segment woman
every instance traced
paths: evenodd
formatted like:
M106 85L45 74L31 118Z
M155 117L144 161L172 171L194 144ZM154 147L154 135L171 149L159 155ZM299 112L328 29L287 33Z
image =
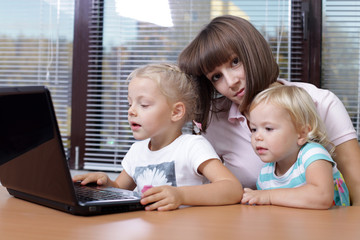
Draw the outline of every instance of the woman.
M312 84L289 82L278 78L279 69L268 44L261 34L247 21L241 18L233 16L221 16L212 20L208 25L204 27L194 39L181 53L178 60L180 68L188 74L197 79L202 89L202 103L206 110L202 121L204 136L210 141L225 164L238 178L244 187L255 188L256 179L263 164L259 158L253 151L251 145L251 133L249 129L247 119L244 113L256 94L267 88L276 81L285 85L294 85L304 88L312 97L320 116L325 124L329 138L336 147L334 159L339 169L343 174L348 186L351 200L353 205L360 205L360 151L355 130L345 108L339 99L330 91L317 88Z

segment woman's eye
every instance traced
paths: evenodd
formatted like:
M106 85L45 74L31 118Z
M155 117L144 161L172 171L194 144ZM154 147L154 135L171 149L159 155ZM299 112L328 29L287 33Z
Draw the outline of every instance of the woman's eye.
M234 58L232 61L232 65L235 66L239 64L239 62L240 62L238 57Z
M214 74L211 79L211 80L215 82L216 81L217 81L221 78L221 74Z

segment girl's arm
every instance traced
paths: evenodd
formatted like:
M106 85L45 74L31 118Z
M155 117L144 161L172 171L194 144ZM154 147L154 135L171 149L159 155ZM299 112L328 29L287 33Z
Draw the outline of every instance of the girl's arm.
M336 146L334 159L337 164L339 171L342 173L346 183L349 190L350 198L352 205L360 205L360 164L360 150L359 145L357 139L353 139Z
M81 181L81 184L84 185L94 182L98 185L109 187L113 187L125 189L132 190L136 187L136 185L131 177L127 174L125 170L123 170L116 179L115 182L111 180L106 173L102 172L86 173L88 174L78 175L74 176L73 179L74 182Z
M129 176L125 170L122 170L118 177L117 177L115 181L116 185L116 187L123 189L132 190L134 190L136 186L136 184L132 178L132 177Z
M222 205L239 203L242 197L243 191L242 185L232 173L217 159L211 159L204 162L199 166L198 171L206 177L211 183L202 185L176 187L166 186L154 187L144 192L141 202L144 205L152 203L146 207L146 210L170 210L178 208L181 205Z
M267 190L256 190L246 189L243 198L242 203L255 204L268 204L291 207L317 209L327 209L331 207L333 203L334 193L334 185L333 180L332 165L329 161L323 160L317 160L309 165L306 170L306 184L300 187L294 188L283 188Z
M108 186L113 186L114 184L114 182L110 179L106 173L102 172L91 172L93 173L88 173L80 175L76 175L72 178L73 182L77 182L80 181L82 185L85 185L91 183L96 183L97 185Z

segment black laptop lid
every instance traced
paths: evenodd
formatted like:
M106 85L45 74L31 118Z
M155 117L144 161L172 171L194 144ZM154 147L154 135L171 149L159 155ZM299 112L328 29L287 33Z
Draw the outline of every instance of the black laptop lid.
M50 95L48 89L42 86L37 86L33 87L0 88L0 178L1 184L10 189L53 200L73 205L75 204L75 197L70 174L64 152Z
M1 115L0 122L0 131L1 135L0 140L0 165L5 163L52 139L54 136L52 125L47 104L47 99L43 92L33 92L35 93L13 94L0 95L0 111Z

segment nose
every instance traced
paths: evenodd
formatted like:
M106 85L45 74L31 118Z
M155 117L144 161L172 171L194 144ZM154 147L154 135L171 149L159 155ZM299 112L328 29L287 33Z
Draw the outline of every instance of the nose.
M128 112L128 116L136 116L136 112L134 106L129 106Z
M259 131L256 132L252 134L256 135L255 136L255 140L257 141L261 141L263 139Z
M236 74L235 73L235 72L230 69L231 70L227 70L223 72L225 80L229 87L230 88L232 88L236 86L239 81L239 80Z

